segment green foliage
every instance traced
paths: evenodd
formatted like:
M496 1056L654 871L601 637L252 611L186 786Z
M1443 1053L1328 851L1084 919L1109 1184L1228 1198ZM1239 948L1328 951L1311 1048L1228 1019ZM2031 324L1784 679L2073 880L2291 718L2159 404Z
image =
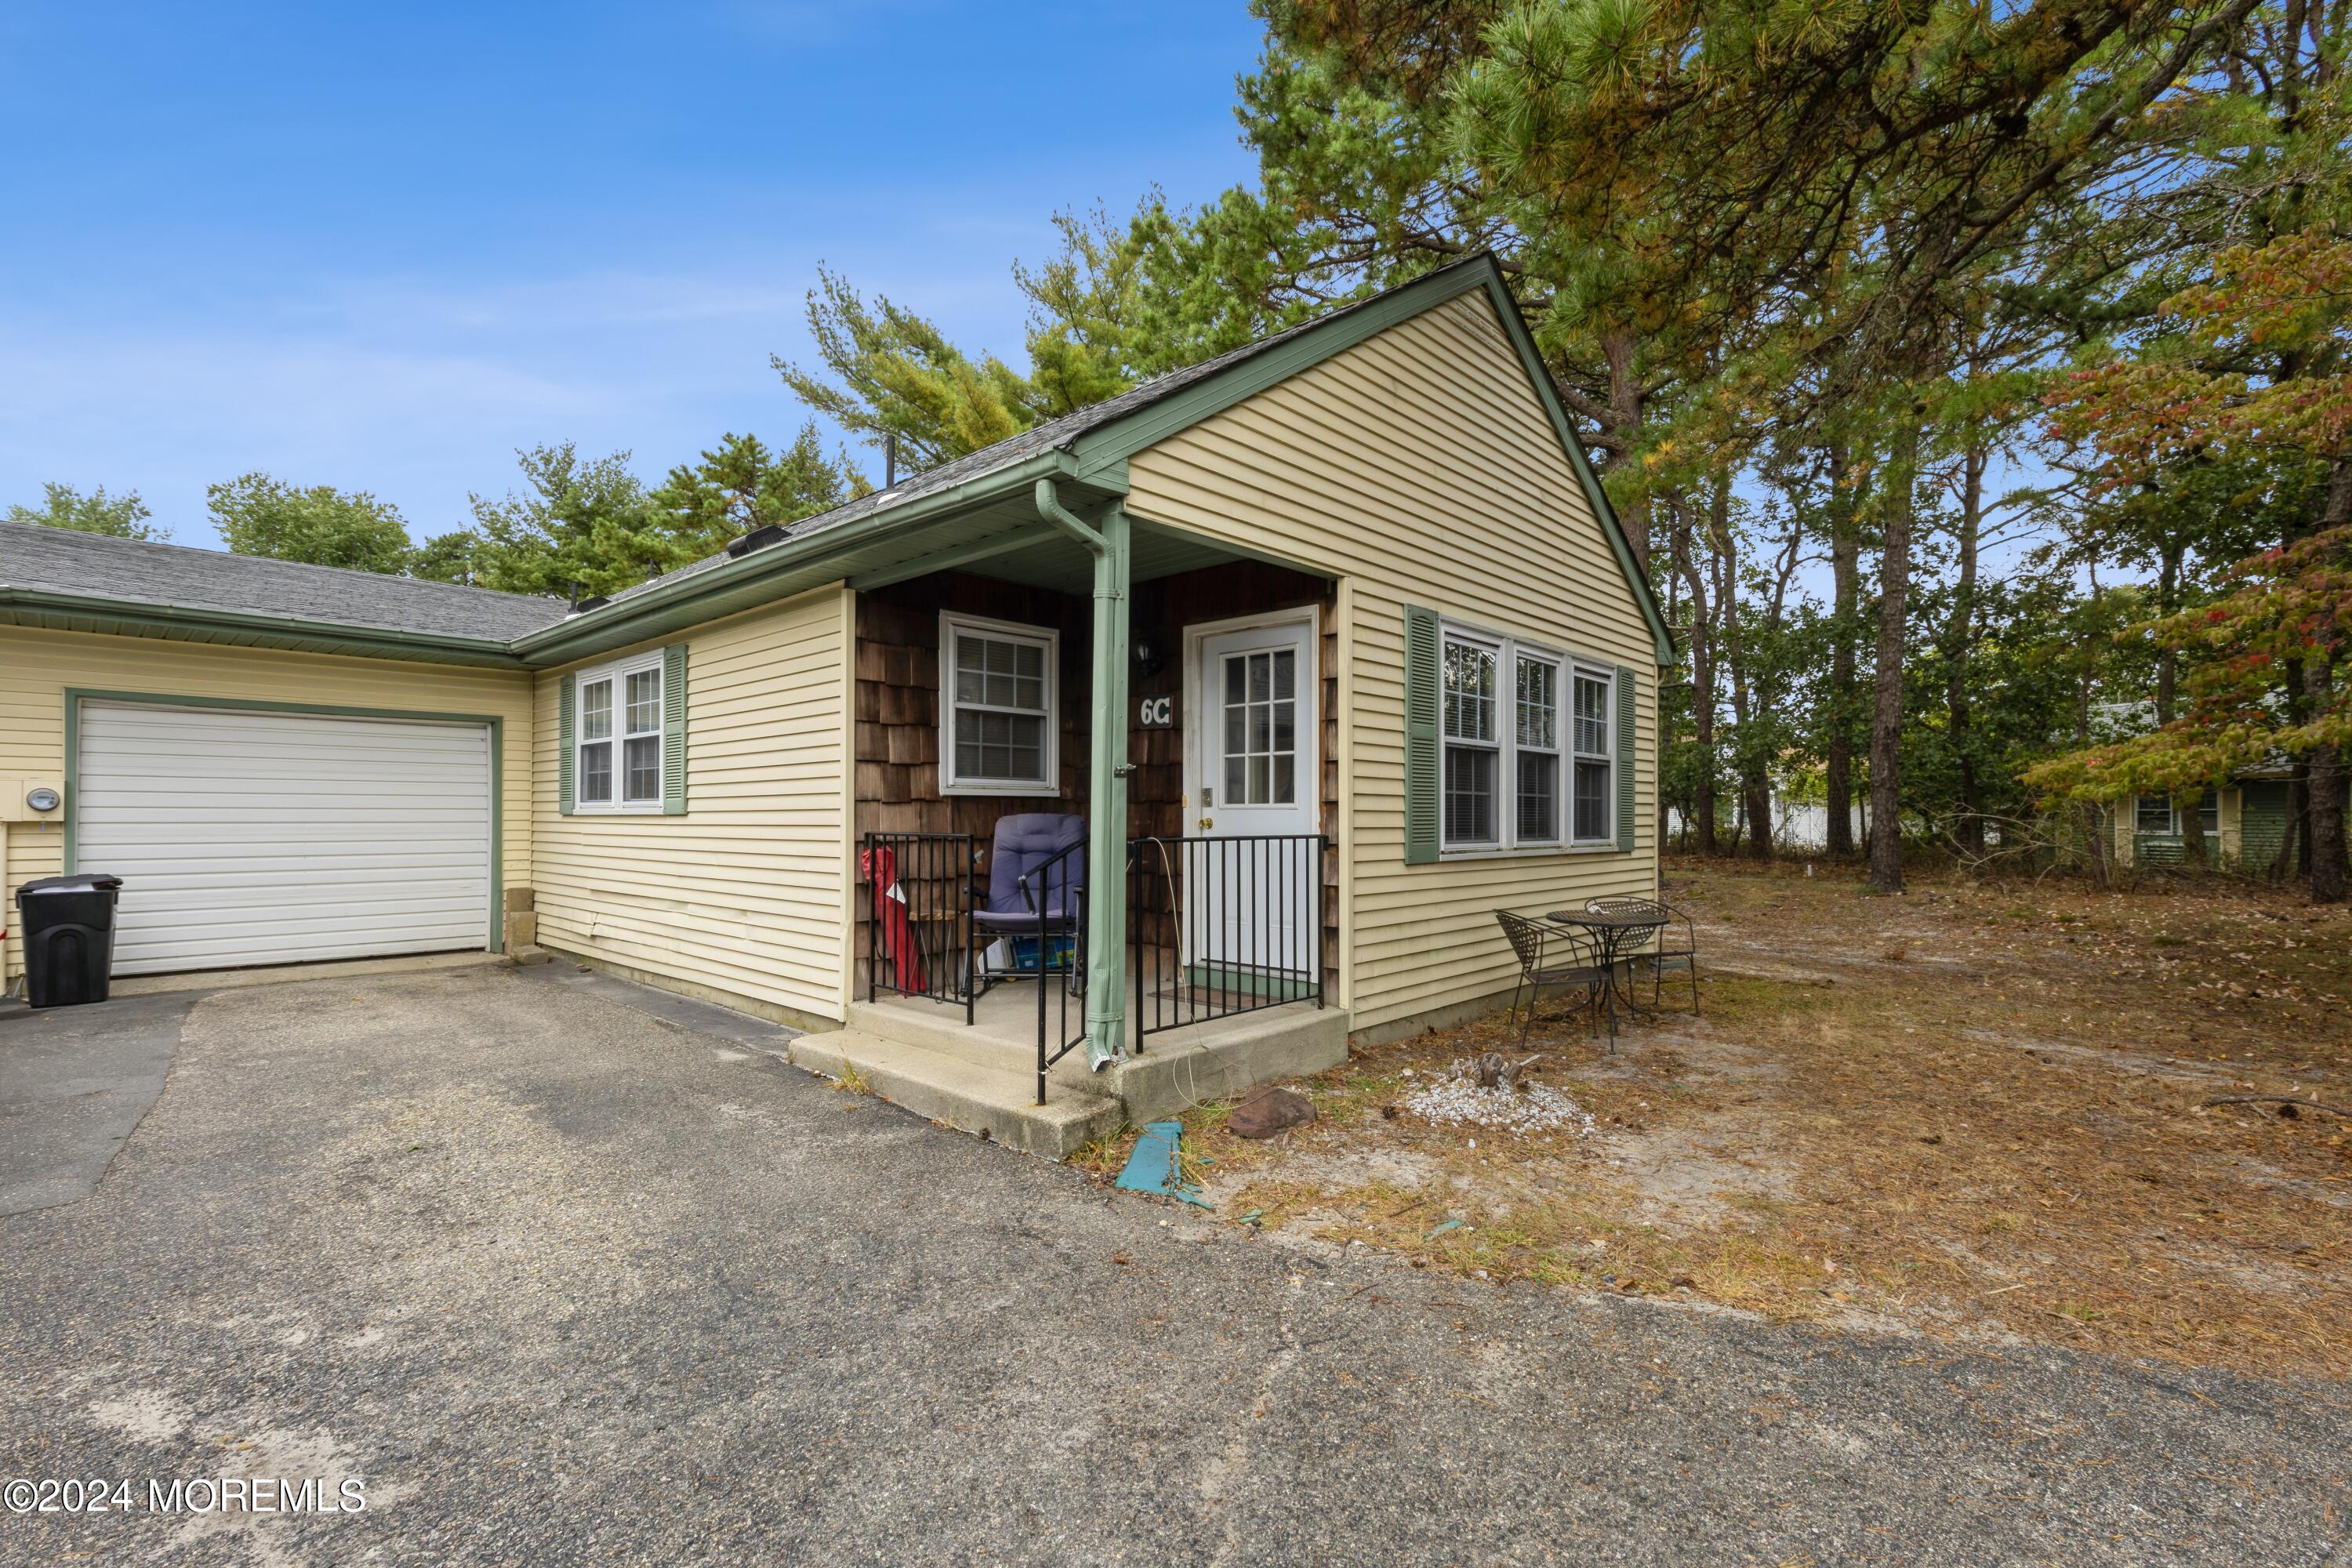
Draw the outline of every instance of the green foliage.
M152 513L135 489L110 497L102 485L85 497L71 484L44 483L44 502L38 509L12 504L5 515L7 522L35 524L131 540L154 541L164 539L164 532L148 521Z
M993 354L971 360L929 321L881 297L869 304L845 279L829 270L820 270L820 287L809 294L807 314L820 362L836 381L772 355L772 364L792 390L809 406L850 432L869 437L877 447L887 436L898 437L902 460L919 468L946 461L1005 439L1045 417L1045 395Z
M729 434L695 463L678 465L646 500L655 515L689 558L711 553L740 534L768 524L789 523L827 510L872 489L845 458L827 459L814 421L805 425L790 447L774 452L755 436Z
M2281 678L2311 658L2340 658L2346 626L2352 626L2352 528L2335 527L2241 563L2231 589L2210 604L2162 619L2139 623L2119 635L2126 639L2147 638L2204 656L2189 679L2189 708L2173 722L2149 732L2061 754L2027 769L2024 781L2053 800L2119 801L2137 794L2197 793L2224 782L2232 772L2281 755L2296 756L2352 749L2352 683L2338 683L2313 701L2307 689L2298 689L2299 701L2281 700Z
M299 489L257 470L206 488L207 508L224 542L233 552L397 575L406 570L412 544L398 510L366 492L341 492L325 485Z
M474 531L460 529L432 537L414 552L408 568L408 574L418 579L470 586L480 585L478 558L482 537Z
M470 497L478 537L470 548L472 579L478 585L511 592L551 595L576 600L615 593L704 553L656 510L640 480L629 469L626 451L583 461L572 442L519 450L518 458L528 489L494 500L477 494ZM450 559L459 556L458 546L434 542Z

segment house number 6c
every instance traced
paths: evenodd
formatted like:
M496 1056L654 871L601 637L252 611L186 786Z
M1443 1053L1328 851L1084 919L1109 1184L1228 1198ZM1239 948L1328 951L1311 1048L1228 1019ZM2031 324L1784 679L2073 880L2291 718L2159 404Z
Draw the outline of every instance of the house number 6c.
M1139 704L1138 718L1139 727L1147 729L1169 728L1172 726L1174 697L1168 695L1141 698Z

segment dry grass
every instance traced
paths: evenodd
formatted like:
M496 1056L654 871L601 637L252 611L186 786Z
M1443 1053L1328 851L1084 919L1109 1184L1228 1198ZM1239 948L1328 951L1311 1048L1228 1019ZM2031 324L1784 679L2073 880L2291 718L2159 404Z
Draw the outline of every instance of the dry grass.
M1850 878L1710 865L1669 867L1669 889L1700 916L1706 1021L1671 1011L1606 1054L1576 1026L1538 1024L1538 1078L1577 1096L1603 1128L1593 1141L1431 1127L1400 1108L1414 1083L1465 1052L1507 1043L1499 1018L1370 1051L1306 1084L1320 1120L1268 1145L1233 1137L1215 1106L1186 1118L1222 1212L1403 1253L1418 1266L1716 1301L1780 1318L1897 1324L1953 1336L2014 1336L2112 1352L2337 1379L2352 1373L2352 1122L2319 1112L2201 1104L2237 1092L2352 1100L2352 915L2226 884L2124 894L1936 883L1898 900L1870 897Z

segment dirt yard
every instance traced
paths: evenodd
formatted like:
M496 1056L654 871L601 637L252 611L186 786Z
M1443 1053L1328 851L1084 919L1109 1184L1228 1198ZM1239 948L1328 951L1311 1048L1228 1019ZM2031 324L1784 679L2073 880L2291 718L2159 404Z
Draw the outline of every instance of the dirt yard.
M2352 910L2315 910L2293 896L2217 883L2105 893L2063 885L1994 887L1925 878L1902 898L1873 897L1849 874L1670 862L1666 889L1699 920L1704 1022L1667 981L1664 1014L1628 1029L1612 1057L1576 1023L1538 1021L1530 1079L1574 1098L1594 1122L1517 1131L1430 1121L1409 1104L1458 1058L1514 1044L1499 1017L1358 1054L1343 1068L1305 1083L1318 1119L1265 1143L1226 1131L1230 1104L1201 1106L1184 1119L1208 1194L1224 1218L1402 1253L1416 1267L1630 1292L1849 1326L1906 1329L1955 1340L2030 1340L2294 1376L2352 1376L2352 1118L2281 1104L2208 1105L2231 1096L2275 1095L2352 1106ZM1098 1164L1115 1170L1125 1145L1097 1151Z

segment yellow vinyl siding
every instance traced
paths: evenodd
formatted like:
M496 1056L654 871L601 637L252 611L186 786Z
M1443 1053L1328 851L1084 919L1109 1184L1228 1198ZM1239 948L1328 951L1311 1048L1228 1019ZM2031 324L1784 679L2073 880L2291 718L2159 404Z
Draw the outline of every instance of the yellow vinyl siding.
M1343 989L1354 1028L1367 1029L1509 991L1517 973L1491 911L1543 911L1598 895L1654 893L1656 673L1654 643L1632 589L1484 292L1439 306L1132 457L1129 464L1130 513L1341 576L1345 895ZM1637 670L1636 849L1488 855L1410 867L1404 863L1403 619L1407 603Z
M539 942L720 999L747 1000L783 1013L835 1020L845 1017L846 814L846 589L834 586L688 633L687 807L685 815L559 815L558 701L561 675L583 664L540 673L536 693L536 908ZM598 665L656 643L584 662Z
M527 674L434 664L290 652L187 641L0 626L0 776L65 785L65 693L67 689L494 717L503 719L502 804L503 883L509 889L530 886L532 873L530 785L530 681ZM54 813L50 824L5 823L7 895L25 881L63 870L63 827ZM22 974L22 950L12 903L8 915L8 974Z

